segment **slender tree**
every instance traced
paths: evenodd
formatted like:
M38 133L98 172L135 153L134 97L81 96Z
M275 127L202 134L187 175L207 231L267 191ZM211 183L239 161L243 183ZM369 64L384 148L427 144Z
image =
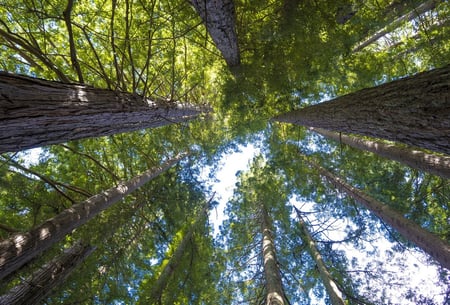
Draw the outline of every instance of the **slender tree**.
M312 127L317 127L336 131L352 133L370 136L377 138L382 138L445 153L450 155L450 65L444 67L425 72L368 89L364 89L332 100L277 116L274 120Z
M53 289L62 284L75 268L79 266L96 248L89 245L84 245L80 242L77 242L71 247L65 250L63 254L55 258L35 272L27 279L20 284L12 288L9 292L2 296L0 296L0 305L34 305L41 304L41 301L51 293Z
M205 219L209 205L212 199L205 204L202 210L200 210L194 222L192 223L184 234L182 239L176 247L171 256L168 260L156 281L151 287L149 297L145 299L146 304L160 304L163 293L169 281L171 276L177 269L184 254L186 253L188 245L192 242L193 235L197 226L199 225L201 221Z
M366 47L375 42L396 28L400 26L403 22L412 20L417 17L425 13L434 9L438 1L434 0L428 0L417 7L410 11L405 14L398 17L387 25L387 26L380 30L376 32L359 44L351 51L358 52L362 50Z
M16 151L46 145L60 143L77 139L102 136L147 128L152 128L185 121L196 117L201 111L197 107L183 105L174 101L153 100L139 95L104 89L99 89L82 85L61 83L12 74L0 71L0 131L0 152Z
M282 305L286 304L284 294L278 262L276 256L276 250L273 238L273 231L270 218L267 210L264 204L260 204L261 225L262 239L262 253L264 274L266 289L266 305Z
M104 210L111 206L132 192L170 168L178 162L184 155L180 155L167 161L160 166L150 169L126 182L91 197L84 201L74 205L35 228L25 233L18 233L0 242L0 279L13 272L32 259L65 237L65 235L82 225Z
M411 220L406 218L399 212L393 209L389 206L377 200L361 190L354 187L347 183L341 178L333 174L315 163L304 158L309 165L313 167L332 184L339 189L358 202L373 213L383 221L399 232L403 236L427 253L444 267L450 270L450 244L440 238L436 235L426 230L416 223Z
M450 177L450 156L429 153L409 147L402 146L395 143L388 143L384 141L375 140L371 140L360 137L334 132L320 128L311 127L310 129L328 138L355 148L368 151L389 159L394 160L414 168L449 179Z
M342 293L336 284L327 268L325 263L323 260L321 255L311 234L308 229L306 224L301 215L300 211L296 208L295 208L298 218L298 222L309 251L311 255L317 266L318 271L326 290L328 294L332 305L343 305L346 303L342 297Z

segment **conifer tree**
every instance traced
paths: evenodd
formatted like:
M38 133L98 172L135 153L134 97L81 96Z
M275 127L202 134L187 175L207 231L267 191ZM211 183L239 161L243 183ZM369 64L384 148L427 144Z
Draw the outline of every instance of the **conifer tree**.
M160 166L148 170L140 175L133 178L127 182L120 184L92 197L69 208L35 228L25 233L17 233L10 237L0 242L0 279L13 272L32 259L62 239L73 230L87 222L101 212L120 200L146 183L159 175L177 163L184 156L181 155L167 161Z
M72 246L64 251L64 253L56 257L43 266L20 284L12 288L9 292L2 296L0 296L0 305L37 305L42 303L40 302L51 293L53 289L62 284L75 268L79 266L96 248L89 245L85 245L81 242L77 242Z
M361 90L332 100L289 112L275 117L277 121L312 127L316 127L336 131L352 133L401 142L450 155L450 135L448 131L450 127L450 65L443 67L394 81L375 87Z

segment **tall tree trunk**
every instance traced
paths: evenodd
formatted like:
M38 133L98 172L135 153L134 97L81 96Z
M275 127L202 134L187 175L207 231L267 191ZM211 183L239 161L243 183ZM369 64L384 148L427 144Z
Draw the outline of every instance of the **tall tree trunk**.
M75 268L77 268L95 249L94 247L77 242L76 244L64 251L64 253L54 259L32 274L32 276L13 288L7 293L0 297L0 305L33 305L41 304L41 301L49 295L53 289L62 284Z
M167 102L148 99L138 95L75 84L68 84L21 76L0 71L0 153L25 149L64 142L77 139L92 137L97 137L147 128L152 128L188 120L198 115L201 110L171 101Z
M271 221L266 208L262 203L260 210L261 216L261 229L263 237L262 242L262 253L265 281L267 294L266 301L266 305L285 305L285 300L284 293L282 285L281 276L276 256L276 250L273 238L273 233Z
M324 129L311 127L310 129L328 138L355 148L368 151L378 155L404 164L408 166L440 176L444 178L450 179L450 156L439 155L429 153L409 147L405 147L394 143L387 143L382 141L363 139L365 138L329 131Z
M365 207L390 226L396 230L404 237L426 252L444 267L450 270L450 244L440 238L436 235L426 230L414 222L406 218L399 212L386 205L367 194L361 190L354 187L348 184L342 179L313 162L307 161L311 166L317 169L322 176L326 178L329 182Z
M187 247L191 241L193 233L193 229L189 229L185 234L173 254L170 258L168 262L163 269L161 273L155 283L151 288L149 295L151 299L147 300L150 304L159 304L163 293L168 283L171 276L177 268L185 252Z
M372 35L362 42L351 51L354 52L358 52L376 41L390 32L394 30L398 27L405 21L409 21L435 8L438 1L434 0L428 0L406 14L399 17L394 20L384 28L378 31Z
M235 11L233 0L188 0L201 18L207 29L207 30L214 42L214 43L221 53L229 67L235 67L240 65L240 55L235 27L236 24Z
M158 278L153 286L152 285L149 295L150 299L145 300L152 304L160 304L161 302L162 295L168 283L171 276L177 268L182 258L186 251L187 247L192 240L193 235L196 227L206 217L210 202L212 201L212 197L211 200L207 202L197 216L193 224L189 228L178 245L167 263L164 267Z
M315 242L310 233L305 222L301 216L300 211L295 207L299 220L299 224L301 229L310 253L317 266L319 273L326 290L328 294L332 305L344 305L345 303L342 297L342 293L337 286L327 268L317 247Z
M364 89L332 100L283 114L273 118L278 121L313 127L317 127L336 131L352 133L406 143L406 144L445 153L450 155L450 64L446 67L425 72L368 89Z
M151 180L177 163L183 156L178 156L166 162L162 165L151 169L138 176L137 176L126 182L91 197L84 201L74 205L35 228L25 233L18 233L0 242L0 279L13 272L32 259L50 247L55 243L63 239L68 233L82 225L104 210L116 203L135 190Z

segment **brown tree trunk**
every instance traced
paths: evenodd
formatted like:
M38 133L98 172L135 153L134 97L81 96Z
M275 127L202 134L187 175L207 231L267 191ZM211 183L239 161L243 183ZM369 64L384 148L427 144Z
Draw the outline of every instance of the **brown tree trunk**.
M318 268L319 274L321 278L331 302L332 305L344 305L345 303L342 297L342 293L337 286L327 268L317 247L315 242L310 233L305 222L301 216L301 213L295 208L298 216L299 222L300 227L303 233L309 251Z
M450 156L439 155L429 153L409 147L405 147L394 143L387 143L382 141L363 139L365 138L329 131L324 129L311 127L310 129L328 138L355 148L368 151L378 155L404 164L413 168L446 178L450 180Z
M57 257L42 267L38 271L34 272L32 276L13 288L7 293L0 297L0 305L33 305L41 304L41 301L49 295L53 289L62 284L75 268L79 266L96 248L78 242L70 248L65 250L63 254Z
M155 101L138 95L91 87L82 85L60 83L0 72L0 153L21 150L84 138L102 136L148 128L152 128L188 120L198 115L201 111L195 108L182 105L176 102Z
M342 179L321 167L313 162L307 161L312 166L317 169L322 176L326 178L329 182L365 207L390 226L396 230L404 237L426 252L444 267L450 270L450 244L440 238L436 235L424 229L414 222L406 218L399 212L386 205L358 189L348 184Z
M235 27L236 24L235 11L233 0L188 0L195 9L198 15L200 16L216 46L221 53L229 67L235 67L240 65L240 55L237 38Z
M273 118L278 121L342 132L352 133L406 143L406 144L440 152L450 155L450 64L446 67L425 72L368 89L364 89L332 100L283 114Z
M104 210L116 203L135 190L151 180L177 163L183 157L179 156L168 161L160 166L149 170L140 175L135 177L128 181L91 197L84 201L74 205L35 228L25 233L18 233L0 242L0 279L1 279L18 269L23 265L65 237L65 235L82 225Z
M282 285L281 276L276 256L276 250L274 242L271 221L266 208L261 204L260 212L261 214L261 229L263 237L262 242L262 253L265 281L267 294L266 301L266 305L285 305L285 299Z

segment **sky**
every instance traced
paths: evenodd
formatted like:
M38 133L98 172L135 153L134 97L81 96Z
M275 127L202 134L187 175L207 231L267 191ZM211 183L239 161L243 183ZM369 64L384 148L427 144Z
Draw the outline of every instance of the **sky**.
M439 304L443 304L445 288L437 284L439 275L437 266L428 260L428 256L420 250L414 249L408 249L401 254L391 250L396 245L381 235L366 243L366 247L376 249L371 255L357 249L350 244L336 244L335 249L345 251L348 258L357 257L359 264L351 267L355 269L362 268L376 256L377 261L384 261L382 268L388 273L392 272L396 273L398 286L385 287L385 298L402 305L416 304L399 297L406 292L409 288L435 300ZM216 199L219 203L218 207L210 213L210 222L214 227L214 235L219 234L219 226L225 218L224 211L227 201L232 198L237 179L236 172L248 170L253 157L259 153L259 149L250 144L246 146L240 146L237 152L224 155L219 161L220 167L216 174L217 182L208 181L216 195ZM332 239L340 240L343 236L343 229L348 223L345 219L334 224L335 230L328 236ZM309 203L301 202L290 202L295 206L302 207L303 211L312 210L313 201ZM325 305L325 301L317 299L311 292L312 304ZM205 169L203 175L207 176L209 169ZM406 266L401 270L397 269L399 265ZM314 219L310 216L309 220L314 223ZM377 285L382 285L380 281ZM367 285L367 289L372 288Z
M414 304L398 297L409 288L442 303L437 304L443 304L445 288L436 285L439 274L436 265L430 263L426 254L419 250L409 249L402 253L397 253L391 250L394 245L380 234L373 241L367 242L366 246L376 248L375 252L371 254L358 250L350 244L336 244L335 249L344 250L349 258L356 257L360 264L351 268L358 269L363 269L365 264L371 261L375 255L377 259L385 262L382 267L387 272L395 272L398 276L400 285L393 287L385 287L386 298L397 302L402 305ZM225 218L224 210L228 201L233 195L237 179L236 172L248 170L254 156L261 151L251 143L246 146L239 146L237 151L223 155L219 162L219 167L213 180L207 179L211 168L205 168L201 175L205 183L209 184L216 195L215 199L220 204L210 214L210 222L213 226L213 232L214 236L220 233L219 227ZM339 239L343 237L341 228L348 224L344 219L334 225L335 230L328 236L332 239ZM31 164L37 162L41 151L39 148L26 151L26 163ZM292 201L291 203L305 211L312 210L313 202ZM314 304L325 305L324 300L319 300L310 294ZM406 269L398 270L398 264L404 265ZM314 222L313 216L309 216L309 221Z

